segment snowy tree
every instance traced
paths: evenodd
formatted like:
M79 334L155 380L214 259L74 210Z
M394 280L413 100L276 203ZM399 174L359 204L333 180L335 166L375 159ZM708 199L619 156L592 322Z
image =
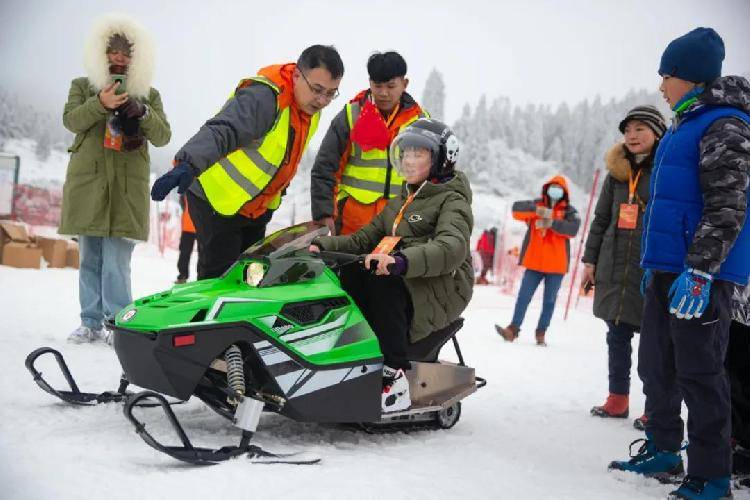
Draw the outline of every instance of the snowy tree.
M51 142L49 130L43 130L39 136L37 140L36 153L37 158L43 161L48 159L50 155L51 151Z
M622 139L617 126L629 109L638 105L650 104L656 106L668 119L670 112L658 93L641 90L629 92L622 99L613 99L605 103L598 97L576 103L571 107L566 103L560 104L556 110L544 105L513 106L508 97L497 97L487 109L485 96L481 97L473 115L468 102L462 115L455 125L455 130L466 144L465 152L472 169L483 172L498 167L497 160L487 156L507 152L507 148L485 144L500 140L509 148L521 150L539 159L553 161L561 171L575 182L584 185L589 185L594 169L602 167L604 153L616 142ZM487 178L492 181L492 174Z
M442 121L444 118L445 92L445 88L443 76L437 69L433 68L426 81L420 105L434 118Z

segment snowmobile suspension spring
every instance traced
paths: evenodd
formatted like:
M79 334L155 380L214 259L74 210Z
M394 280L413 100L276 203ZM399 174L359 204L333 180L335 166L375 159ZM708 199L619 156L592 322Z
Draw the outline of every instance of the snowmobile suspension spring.
M238 346L233 344L226 350L224 355L227 366L227 381L229 389L234 392L235 396L228 398L228 402L234 405L238 404L245 392L245 385L244 366L242 352Z

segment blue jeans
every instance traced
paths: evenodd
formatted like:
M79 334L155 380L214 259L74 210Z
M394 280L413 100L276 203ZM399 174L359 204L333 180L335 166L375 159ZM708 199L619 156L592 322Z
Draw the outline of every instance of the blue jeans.
M527 308L539 284L544 280L544 289L542 309L538 324L537 329L546 331L549 326L554 310L557 296L564 274L544 273L527 269L524 274L518 294L513 316L511 323L520 328L526 313Z
M104 318L113 316L132 301L130 274L130 264L132 252L135 245L134 241L121 238L86 236L81 235L79 239L80 260L79 281L79 297L81 308L81 325L97 330L102 328L102 322Z

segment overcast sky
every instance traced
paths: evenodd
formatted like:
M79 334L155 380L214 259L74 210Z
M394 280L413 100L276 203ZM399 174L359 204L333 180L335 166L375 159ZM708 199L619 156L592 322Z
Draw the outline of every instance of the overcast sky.
M55 116L61 114L71 79L84 75L82 61L83 45L93 19L112 10L132 14L150 30L157 44L155 86L161 93L174 133L171 148L178 149L222 103L238 81L265 65L295 60L302 49L313 43L333 44L339 49L346 67L340 98L327 107L316 142L320 142L328 121L353 94L367 85L366 58L374 51L397 49L408 61L411 93L419 100L429 71L435 66L443 73L446 85L446 120L453 123L467 101L474 105L483 92L490 98L505 94L515 103L574 103L597 94L606 99L620 96L634 88L657 89L659 58L668 41L698 26L715 27L726 43L725 74L750 72L750 0L674 1L661 0L457 1L426 1L404 0L291 2L283 0L260 1L84 1L0 0L0 85L50 110Z

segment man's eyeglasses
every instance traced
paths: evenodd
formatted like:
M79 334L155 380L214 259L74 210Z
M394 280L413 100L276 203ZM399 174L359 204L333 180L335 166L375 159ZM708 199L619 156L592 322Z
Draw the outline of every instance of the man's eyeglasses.
M336 99L339 95L338 89L329 90L317 84L313 86L306 77L302 71L299 71L301 75L312 92L316 97L322 98L329 101Z

